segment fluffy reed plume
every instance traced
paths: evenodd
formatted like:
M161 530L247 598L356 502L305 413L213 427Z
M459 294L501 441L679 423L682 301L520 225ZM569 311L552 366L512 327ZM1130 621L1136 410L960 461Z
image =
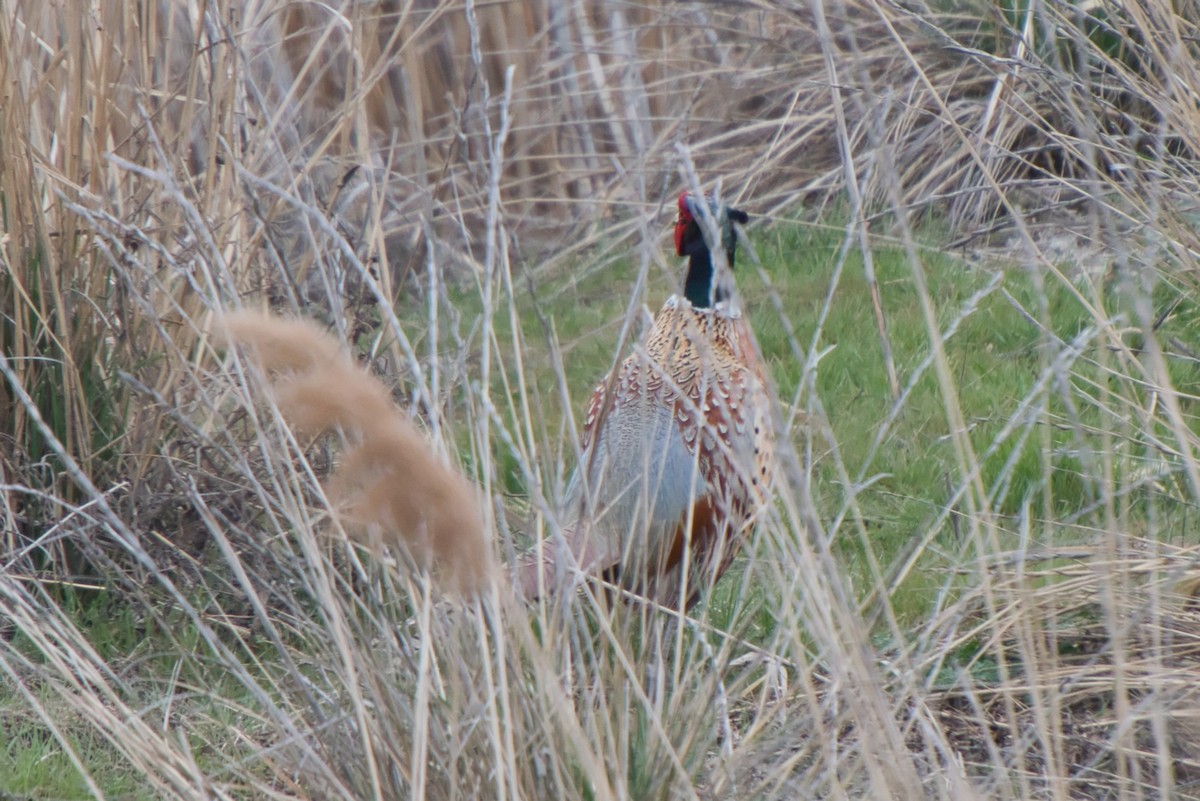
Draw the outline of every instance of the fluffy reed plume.
M437 456L421 432L395 406L386 387L356 364L338 344L309 320L279 318L251 312L239 312L222 321L230 343L247 346L272 379L274 398L289 421L298 428L313 433L338 427L352 440L329 484L330 494L351 530L366 542L408 546L419 560L432 562L449 588L465 592L481 590L495 574L492 551L485 535L479 497L467 479Z

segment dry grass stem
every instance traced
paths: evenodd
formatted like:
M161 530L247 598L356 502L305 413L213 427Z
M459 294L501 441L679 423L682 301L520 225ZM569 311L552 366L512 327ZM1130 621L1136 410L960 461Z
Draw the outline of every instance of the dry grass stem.
M1198 332L1200 13L1196 0L914 3L490 2L0 0L0 675L0 794L58 797L156 798L1141 799L1200 796L1196 505L1200 501ZM555 541L587 391L637 346L647 315L679 279L667 238L672 200L682 188L713 190L753 215L736 281L779 388L779 500L763 514L748 553L690 614L671 614L595 580L532 605L513 602L500 569L533 541ZM431 574L467 595L448 603Z

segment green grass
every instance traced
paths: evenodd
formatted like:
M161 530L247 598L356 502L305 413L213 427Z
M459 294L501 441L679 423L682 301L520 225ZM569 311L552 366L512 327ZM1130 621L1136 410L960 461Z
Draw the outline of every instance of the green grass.
M259 748L270 741L259 701L226 665L218 664L185 614L165 603L155 616L120 599L112 588L105 592L61 590L56 599L66 620L71 622L115 680L110 685L139 718L185 744L199 770L209 777L227 776L260 757ZM92 701L56 678L56 667L37 644L19 629L8 644L10 654L22 657L8 664L22 664L23 689L6 682L0 684L0 798L84 799L93 797L86 778L74 760L109 797L152 800L162 794L113 743L114 732L100 732L90 724L83 708ZM269 686L280 668L269 660L269 646L243 632L247 657L243 670L258 670L256 677L261 686ZM57 735L45 726L45 718L55 721ZM135 752L139 744L131 734L130 746Z
M837 225L783 225L751 232L752 243L802 349L824 352L815 368L815 397L800 389L806 364L798 360L768 289L747 257L738 262L739 289L788 418L793 408L800 412L789 436L802 455L810 436L814 498L833 530L835 550L864 601L878 585L869 566L872 556L886 576L917 551L913 568L893 590L891 603L901 622L915 623L930 614L935 593L947 580L947 569L971 562L983 544L966 536L957 515L946 510L964 480L938 372L927 365L932 341L907 254L896 242L876 241L873 259L899 384L908 393L897 409L890 390L861 254L852 247L834 291L823 327L817 329L845 234ZM1112 417L1148 404L1140 388L1127 377L1110 375L1113 359L1139 360L1141 338L1130 316L1130 286L1118 276L1047 275L1037 283L1023 265L1014 262L971 263L937 248L938 228L928 225L928 244L919 252L941 336L954 329L943 345L956 400L975 456L985 497L960 496L955 511L966 513L965 502L990 509L999 525L1002 547L1015 546L1018 515L1077 524L1037 528L1038 546L1058 546L1087 537L1088 511L1097 504L1098 455L1111 450ZM569 472L575 460L562 420L569 411L578 421L592 391L611 365L638 269L630 262L618 262L545 282L514 281L520 328L515 339L506 311L496 313L495 338L500 363L492 393L510 432L523 429L523 409L508 399L522 369L537 425L562 446L562 464L542 467ZM1170 310L1158 332L1160 341L1193 339L1200 316L1197 305L1164 285L1153 299L1157 310ZM1160 469L1170 482L1173 466L1147 455L1147 433L1132 421L1117 469ZM504 489L516 500L528 493L519 455L498 439L492 452ZM1200 394L1200 372L1189 358L1169 360L1174 385L1188 395ZM651 267L644 303L653 312L673 289L671 276ZM450 298L464 321L481 314L479 293L471 288ZM1084 298L1102 314L1122 322L1118 339L1102 339ZM556 366L560 360L570 393L571 409L561 407ZM857 492L848 494L838 459Z
M89 776L111 798L151 800L160 796L152 784L114 746L109 736L96 730L64 699L48 688L36 690L37 713L25 699L6 690L0 694L0 798L83 799L92 798L88 783L60 741L46 726L41 715L50 716ZM202 692L190 684L177 684L175 696L165 696L161 687L144 687L145 703L142 714L161 723L165 714L179 743L186 742L199 769L211 777L229 777L232 772L242 768L239 761L252 762L257 758L247 739L263 734L247 713L251 701L234 682L209 679ZM143 671L131 665L129 670Z
M0 701L0 782L0 798L84 799L91 797L89 787L60 743L46 727L43 721L15 699ZM116 797L151 799L153 795L140 776L135 775L123 764L104 737L83 727L63 726L72 716L51 698L42 699L43 707L58 720L60 728L67 730L71 747L90 772L99 778L104 790Z
M1162 475L1129 493L1125 501L1134 509L1154 496L1158 535L1184 531L1186 505L1171 488L1180 480L1169 458L1153 458L1152 437L1170 441L1162 416L1136 417L1151 401L1135 380L1143 336L1133 322L1130 284L1119 275L1033 279L1021 263L970 263L936 247L940 231L931 227L919 253L953 390L948 394L929 361L932 337L913 278L913 266L903 247L879 238L873 244L873 260L899 382L906 394L899 406L892 398L861 254L853 247L831 292L844 234L840 226L779 225L749 233L771 288L747 256L739 262L739 290L778 391L784 417L796 421L788 434L800 455L811 453L813 507L860 602L877 605L882 585L895 619L915 631L936 615L946 596L972 589L980 575L962 569L1017 545L1025 517L1037 548L1088 541L1102 527L1094 479L1100 463L1088 454L1109 454L1112 469L1130 474L1151 465ZM633 342L617 350L624 315L637 282L637 265L622 261L537 281L515 280L515 331L503 296L496 298L492 399L503 431L489 442L491 462L512 506L519 507L530 492L527 453L537 453L547 481L563 480L575 461L565 415L579 418L595 385ZM187 618L166 608L153 620L102 600L67 597L60 604L108 664L140 677L128 702L190 723L188 745L204 773L218 776L254 742L270 743L272 729L254 711L260 705L236 679L223 679ZM0 752L0 794L86 798L86 783L19 694L0 691L8 747ZM778 640L771 599L738 597L748 590L763 597L779 590L740 580L751 563L743 558L720 584L708 607L708 624L765 647ZM89 773L115 796L152 797L114 748L46 692L39 706L58 720ZM1198 306L1164 283L1150 300L1161 320L1158 342L1193 342L1200 320ZM997 654L970 638L931 677L938 686L951 686L962 665L983 685L998 681ZM643 747L646 710L637 707L633 713L627 780L631 787L658 792L660 755ZM480 359L482 347L470 325L482 312L479 292L467 286L448 299L468 341L468 359ZM983 493L979 496L964 477L947 411L948 395L964 421ZM1200 386L1195 362L1174 354L1167 364L1189 422ZM673 289L671 275L652 267L643 301L652 313ZM1081 297L1107 317L1122 321L1107 338L1094 335L1098 322ZM415 303L404 314L411 333L423 331L425 308ZM896 645L879 616L873 642L883 652ZM241 653L254 661L271 653L270 644L250 642ZM247 668L267 687L272 667L264 662ZM18 637L12 646L37 661L36 646ZM463 453L470 453L470 426L456 430ZM965 482L956 506L965 516L947 515L947 505ZM560 400L558 364L569 391L569 405ZM538 447L523 450L522 437L537 439ZM806 358L797 359L789 326ZM514 388L522 380L528 390L524 400ZM630 331L634 339L645 329L640 320Z

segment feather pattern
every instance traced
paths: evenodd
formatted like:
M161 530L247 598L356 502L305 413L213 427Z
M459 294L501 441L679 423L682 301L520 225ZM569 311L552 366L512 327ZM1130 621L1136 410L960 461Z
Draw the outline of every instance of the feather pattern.
M581 506L590 500L591 507L580 515L590 522L591 551L608 577L663 604L677 606L694 604L699 592L728 569L760 507L766 502L772 477L773 432L766 392L766 381L745 318L727 302L700 309L673 295L662 308L643 347L620 365L611 392L607 380L594 390L585 420L582 442L587 488L578 470L568 488L568 504Z

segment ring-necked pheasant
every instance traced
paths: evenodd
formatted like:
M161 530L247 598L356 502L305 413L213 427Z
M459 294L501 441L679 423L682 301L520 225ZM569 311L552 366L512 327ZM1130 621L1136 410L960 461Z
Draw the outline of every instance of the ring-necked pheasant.
M746 321L727 289L736 249L735 223L747 223L748 215L714 200L685 193L679 197L674 239L678 255L690 258L683 296L669 297L645 340L594 392L586 415L581 444L582 461L568 484L566 508L573 522L564 527L563 540L580 568L672 608L686 608L729 567L767 497L772 478L773 431L763 369ZM527 598L561 576L555 541L547 539L540 553L524 562L520 578ZM714 222L725 264L715 263L706 232ZM702 218L706 208L710 218L708 226Z

